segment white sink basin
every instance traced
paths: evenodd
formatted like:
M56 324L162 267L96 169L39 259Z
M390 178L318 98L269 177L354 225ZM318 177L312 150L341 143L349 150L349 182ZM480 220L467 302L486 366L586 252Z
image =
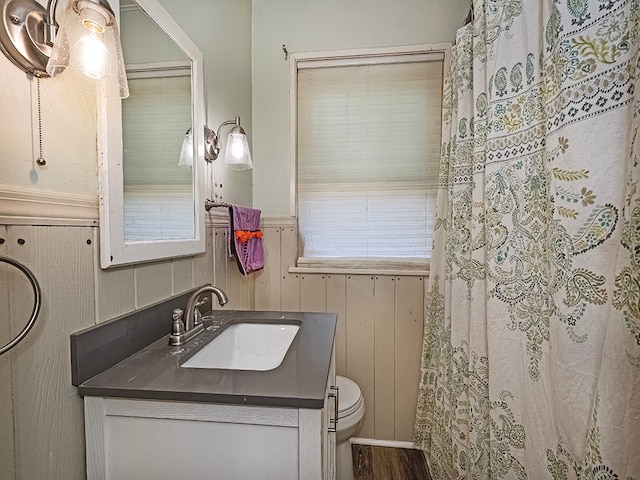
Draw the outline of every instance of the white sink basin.
M239 323L230 326L181 366L187 368L224 369L264 371L275 369L281 364L300 326L293 324L259 323Z

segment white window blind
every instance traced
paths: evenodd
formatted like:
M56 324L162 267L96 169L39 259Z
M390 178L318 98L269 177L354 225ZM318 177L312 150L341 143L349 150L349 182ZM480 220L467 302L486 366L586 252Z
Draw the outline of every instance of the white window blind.
M299 69L297 73L297 188L298 218L303 250L297 265L313 264L319 259L426 260L431 254L441 136L442 76L443 61L439 60L340 66Z
M170 69L166 75L154 71L152 75L139 75L129 80L130 97L123 101L122 108L124 163L124 205L125 241L142 241L150 239L171 239L190 238L194 236L193 172L190 167L179 166L178 162L185 134L192 123L191 100L191 76L174 76Z

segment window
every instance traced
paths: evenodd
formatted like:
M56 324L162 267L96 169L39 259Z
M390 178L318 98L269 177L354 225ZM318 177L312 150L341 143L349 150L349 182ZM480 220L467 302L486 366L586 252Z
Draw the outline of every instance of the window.
M441 138L443 52L421 52L351 56L335 58L296 59L297 121L296 179L297 209L302 255L298 260L298 267L321 264L366 265L426 264L431 252Z

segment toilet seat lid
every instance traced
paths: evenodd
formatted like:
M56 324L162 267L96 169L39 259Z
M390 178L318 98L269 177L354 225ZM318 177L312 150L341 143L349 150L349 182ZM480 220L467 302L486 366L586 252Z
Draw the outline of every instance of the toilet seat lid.
M342 418L351 414L357 410L362 405L363 401L360 389L356 383L350 379L342 376L336 376L336 383L339 389L338 417Z

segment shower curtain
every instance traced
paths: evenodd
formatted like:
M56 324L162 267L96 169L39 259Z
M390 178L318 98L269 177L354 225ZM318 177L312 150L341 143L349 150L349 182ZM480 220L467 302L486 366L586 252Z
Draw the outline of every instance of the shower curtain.
M434 249L427 292L423 353L414 442L425 451L433 479L640 479L640 184L640 104L638 82L639 0L474 0L472 22L459 30L450 57L450 72L444 88L443 136Z

